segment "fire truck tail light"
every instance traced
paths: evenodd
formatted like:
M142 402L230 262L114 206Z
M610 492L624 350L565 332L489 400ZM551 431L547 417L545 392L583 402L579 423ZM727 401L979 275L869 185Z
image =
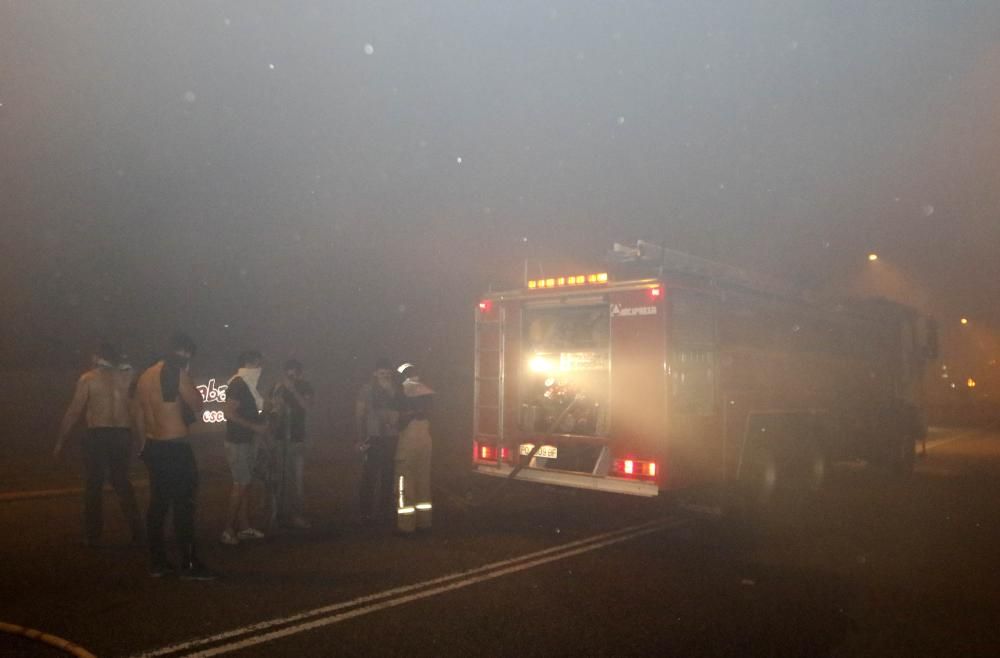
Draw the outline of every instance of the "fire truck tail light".
M658 470L656 462L631 459L623 459L614 461L614 474L620 477L651 480L657 477Z
M478 307L481 312L487 313L492 310L492 300L483 300L479 302Z
M497 462L497 447L492 444L484 444L476 442L474 452L474 459L480 461ZM500 447L500 459L503 461L510 461L509 451L506 447Z
M647 298L651 301L659 301L663 296L663 287L658 286L647 289Z

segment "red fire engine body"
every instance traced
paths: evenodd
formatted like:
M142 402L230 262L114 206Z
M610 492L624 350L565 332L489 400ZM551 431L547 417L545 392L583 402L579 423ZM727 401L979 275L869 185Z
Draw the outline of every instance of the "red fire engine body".
M932 323L910 308L884 300L818 304L786 288L729 267L661 249L664 255L653 277L620 278L603 273L571 274L528 281L523 289L489 294L480 302L476 317L473 466L477 473L533 482L644 496L704 485L721 485L763 499L784 485L817 487L830 460L860 458L904 468L912 465L913 441L919 434L922 370L937 346Z

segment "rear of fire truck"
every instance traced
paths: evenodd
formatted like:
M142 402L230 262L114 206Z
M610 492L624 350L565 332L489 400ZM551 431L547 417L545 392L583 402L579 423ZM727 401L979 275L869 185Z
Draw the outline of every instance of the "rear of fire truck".
M473 466L481 474L539 483L653 497L662 491L721 485L724 495L763 501L782 490L795 497L820 485L828 460L861 458L902 468L911 467L924 366L935 353L933 324L910 308L889 302L818 303L772 279L646 244L635 250L641 267L643 250L654 255L657 269L620 267L615 278L604 272L574 273L527 281L521 289L490 294L480 302L476 317Z
M490 295L480 303L476 319L475 396L473 462L479 473L542 483L645 496L655 496L666 481L662 469L664 454L664 314L662 284L656 279L611 282L607 273L574 273L528 281L523 289Z

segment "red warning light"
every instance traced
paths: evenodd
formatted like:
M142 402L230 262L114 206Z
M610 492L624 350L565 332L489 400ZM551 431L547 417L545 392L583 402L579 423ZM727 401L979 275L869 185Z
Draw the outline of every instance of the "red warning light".
M492 300L483 300L479 302L478 307L481 312L486 313L490 312L492 309Z

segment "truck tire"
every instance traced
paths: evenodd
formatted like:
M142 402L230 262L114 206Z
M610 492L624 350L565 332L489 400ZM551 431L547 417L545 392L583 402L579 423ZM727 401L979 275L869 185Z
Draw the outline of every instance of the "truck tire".
M745 451L739 472L736 503L751 510L765 508L772 500L779 481L778 464L775 450L770 442L758 441Z

